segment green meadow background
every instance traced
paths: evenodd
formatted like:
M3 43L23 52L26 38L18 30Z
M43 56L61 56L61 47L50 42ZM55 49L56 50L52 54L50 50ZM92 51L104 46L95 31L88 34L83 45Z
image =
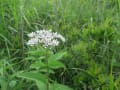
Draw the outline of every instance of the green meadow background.
M26 45L28 39L27 34L33 31L45 29L47 30L52 29L53 31L61 33L66 39L65 43L60 44L60 46L55 48L53 52L58 52L62 50L67 51L67 55L61 60L66 66L66 70L60 69L56 70L55 74L50 76L54 80L70 87L74 90L120 90L120 0L0 0L0 90L38 90L34 82L16 77L15 78L14 74L19 71L25 71L29 70L29 66L30 62L29 62L24 58L28 57L32 58L25 53L31 48Z

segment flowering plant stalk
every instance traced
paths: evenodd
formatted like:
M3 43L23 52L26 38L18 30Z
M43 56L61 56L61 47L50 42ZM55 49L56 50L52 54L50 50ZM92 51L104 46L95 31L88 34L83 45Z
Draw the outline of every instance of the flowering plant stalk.
M74 90L65 85L59 84L50 78L49 76L51 73L51 75L55 73L54 71L57 69L61 68L65 68L65 66L62 62L58 61L67 53L62 51L54 54L52 51L53 48L59 45L59 43L63 41L64 42L65 42L65 38L60 34L59 34L56 32L52 32L52 30L38 30L36 31L29 34L28 33L28 38L29 36L30 40L28 40L27 45L32 47L34 48L29 48L33 50L28 51L27 54L29 57L26 57L25 60L30 60L30 71L29 69L26 73L26 71L18 72L16 76L18 77L27 79L35 81L38 88L38 90ZM37 50L36 48L37 46Z
M59 40L63 41L64 42L65 42L65 38L61 35L57 33L55 33L50 30L38 30L35 32L31 32L33 33L28 34L28 36L30 39L27 43L27 45L32 46L39 45L40 44L45 48L50 48L50 49L54 47L59 45ZM48 77L47 84L47 90L49 90L49 69L48 62L48 58L47 51L45 56L46 56L47 73L47 79Z
M27 45L32 47L34 48L30 48L35 50L32 50L28 51L28 53L29 57L24 59L28 60L32 60L33 61L31 65L30 64L30 68L31 70L27 72L21 72L17 74L17 77L19 77L35 81L37 86L39 90L72 90L72 89L64 85L60 84L59 84L55 82L49 78L49 74L53 74L55 69L64 68L65 68L65 66L62 62L58 61L67 53L65 52L60 52L53 54L52 49L57 46L58 46L60 42L65 42L65 38L60 34L59 34L56 32L52 32L52 30L38 30L34 32L28 34L29 39L30 38L27 43ZM37 47L37 49L35 48L33 47ZM37 59L39 60L36 60Z

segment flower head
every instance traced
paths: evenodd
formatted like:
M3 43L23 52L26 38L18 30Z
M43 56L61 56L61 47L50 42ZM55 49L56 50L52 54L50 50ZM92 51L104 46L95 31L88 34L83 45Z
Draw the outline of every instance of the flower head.
M40 44L44 47L54 47L59 45L60 40L64 42L65 42L65 38L60 34L59 34L56 32L52 32L52 30L37 30L37 31L29 33L28 36L30 39L27 43L27 45L32 46Z

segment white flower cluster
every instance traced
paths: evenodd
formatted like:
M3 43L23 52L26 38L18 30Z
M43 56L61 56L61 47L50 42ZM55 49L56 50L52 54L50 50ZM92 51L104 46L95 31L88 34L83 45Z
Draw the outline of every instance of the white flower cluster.
M63 41L64 42L65 42L65 38L60 34L59 34L56 32L52 32L52 30L38 30L35 32L31 32L33 33L28 34L28 36L30 39L27 43L27 45L32 46L40 44L44 45L42 46L44 47L52 47L60 45L59 44L59 40Z

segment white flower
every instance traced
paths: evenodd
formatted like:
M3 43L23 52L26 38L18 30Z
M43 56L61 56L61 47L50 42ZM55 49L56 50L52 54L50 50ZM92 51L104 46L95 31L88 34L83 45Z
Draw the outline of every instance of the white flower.
M35 37L36 33L35 35L35 32L32 32L28 34L28 37L32 38Z
M27 43L27 45L33 46L37 44L38 44L38 39L36 38L31 38Z
M59 43L60 39L61 41L65 42L65 38L60 34L59 34L56 32L52 32L52 30L38 30L35 32L31 32L33 33L28 34L28 36L30 39L27 43L27 45L32 46L36 45L41 44L45 47L51 47L49 48L54 47L59 45Z

